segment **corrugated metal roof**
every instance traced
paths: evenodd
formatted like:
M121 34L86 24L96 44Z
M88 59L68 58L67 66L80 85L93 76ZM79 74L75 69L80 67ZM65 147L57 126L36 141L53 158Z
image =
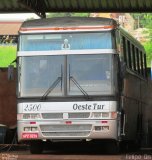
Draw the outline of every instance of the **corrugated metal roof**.
M95 12L99 11L101 12L106 11L115 12L122 11L120 12L135 11L152 11L152 0L44 0L46 11L66 11L64 10L71 11L91 11Z
M152 0L0 0L0 11L1 13L5 13L12 12L10 13L17 12L35 12L41 15L44 15L44 13L49 12L152 12Z
M6 13L11 12L9 13L15 12L13 13L18 12L27 12L28 10L24 8L23 7L18 1L19 0L0 0L0 13Z

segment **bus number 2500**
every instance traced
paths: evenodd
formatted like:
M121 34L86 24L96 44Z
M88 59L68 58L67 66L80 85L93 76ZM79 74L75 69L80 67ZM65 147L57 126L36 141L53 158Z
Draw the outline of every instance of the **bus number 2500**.
M27 104L24 109L24 111L40 111L41 107L41 104Z

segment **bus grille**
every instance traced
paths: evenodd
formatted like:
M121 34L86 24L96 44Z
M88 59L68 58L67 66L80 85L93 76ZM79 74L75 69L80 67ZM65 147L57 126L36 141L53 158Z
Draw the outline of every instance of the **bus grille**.
M40 125L40 128L42 132L45 131L55 132L60 131L60 132L69 131L75 131L73 132L80 131L90 131L92 127L92 125L90 124L86 124L82 125Z
M90 117L90 113L88 112L89 113L85 112L81 112L83 113L68 113L68 117L66 118L71 119L85 119ZM63 114L65 113L42 113L42 118L45 119L63 119Z
M89 135L92 128L92 125L90 124L81 124L79 125L40 125L40 128L42 132L43 136L58 137L66 137L73 136L77 137L82 136L87 136Z
M42 132L43 136L50 137L85 137L89 135L91 133L89 132L59 132L61 133L55 132Z

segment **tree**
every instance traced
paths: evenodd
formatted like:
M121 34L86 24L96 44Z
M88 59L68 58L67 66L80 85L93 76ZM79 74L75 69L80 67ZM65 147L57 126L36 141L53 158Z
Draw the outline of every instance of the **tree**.
M152 13L133 13L131 14L136 21L140 28L148 28L149 39L150 40L144 43L143 44L146 51L147 61L147 66L149 67L151 66L152 56L152 37L151 39L152 35Z
M152 13L133 13L131 14L136 21L137 24L139 23L139 25L140 26L136 25L141 28L152 28Z
M150 67L151 66L152 56L152 41L147 41L149 42L146 42L143 44L146 51L147 62L147 66Z
M60 13L62 12L59 12L55 13L49 13L47 14L47 18L56 17L89 17L90 14L88 13L74 13L68 12Z

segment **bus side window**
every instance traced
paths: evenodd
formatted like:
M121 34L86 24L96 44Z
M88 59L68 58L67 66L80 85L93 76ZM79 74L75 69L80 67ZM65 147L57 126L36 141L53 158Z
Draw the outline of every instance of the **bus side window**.
M135 47L133 43L132 46L132 52L133 64L133 70L136 71L137 71L136 66L136 60L135 51Z
M142 56L143 60L143 73L144 71L143 75L144 73L144 78L148 77L147 76L146 71L146 66L147 68L146 63L146 58L145 60L146 56L146 55L147 54L143 53L143 58Z
M139 59L140 71L140 75L143 76L143 62L142 55L142 51L139 51Z
M128 64L127 61L127 55L126 44L126 40L124 36L122 37L122 41L123 53L124 61L127 65Z
M131 70L132 69L131 56L130 43L131 42L127 40L127 48L128 62L128 66Z
M140 70L139 57L139 50L140 49L136 48L136 65L138 74L140 74Z
M144 73L146 79L147 77L147 65L146 56L145 52L143 57L144 69Z

